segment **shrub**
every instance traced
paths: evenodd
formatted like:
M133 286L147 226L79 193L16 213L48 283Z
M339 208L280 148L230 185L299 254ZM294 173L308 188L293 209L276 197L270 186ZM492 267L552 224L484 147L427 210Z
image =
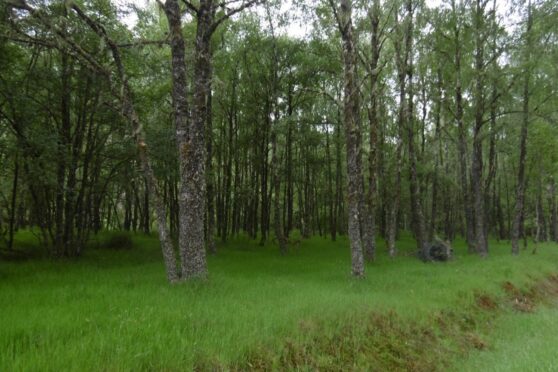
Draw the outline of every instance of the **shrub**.
M105 240L102 242L101 247L102 248L114 250L128 250L133 248L133 242L131 234L129 232L121 231L113 232L109 233Z

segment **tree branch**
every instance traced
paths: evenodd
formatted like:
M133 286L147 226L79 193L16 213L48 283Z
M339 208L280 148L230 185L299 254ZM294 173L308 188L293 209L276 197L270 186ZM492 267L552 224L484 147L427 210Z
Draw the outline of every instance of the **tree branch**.
M127 43L123 43L117 44L117 47L121 48L140 47L150 45L154 45L161 46L165 44L168 44L168 35L165 39L161 40L140 40L134 41Z
M344 32L344 27L341 20L340 16L339 16L337 8L333 0L329 0L329 3L335 18L338 26L339 31L343 34Z
M199 9L193 5L190 1L186 0L182 0L182 1L190 12L192 14L196 16L199 14Z
M257 3L265 1L266 0L249 0L238 7L233 9L230 9L226 10L225 14L215 21L213 23L209 28L209 35L212 35L215 31L219 25L232 16Z

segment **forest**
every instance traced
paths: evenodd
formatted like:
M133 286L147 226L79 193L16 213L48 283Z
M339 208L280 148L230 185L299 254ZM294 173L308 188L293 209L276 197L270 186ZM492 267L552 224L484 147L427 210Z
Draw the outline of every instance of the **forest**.
M558 359L547 346L558 328L558 185L558 2L551 0L134 0L0 0L0 294L0 370L453 370L458 365L465 370L556 370ZM527 337L532 337L529 356L516 353Z

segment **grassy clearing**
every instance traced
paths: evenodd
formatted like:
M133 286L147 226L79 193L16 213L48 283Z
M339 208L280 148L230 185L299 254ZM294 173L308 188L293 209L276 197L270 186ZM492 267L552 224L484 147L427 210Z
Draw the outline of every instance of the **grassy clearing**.
M393 261L381 253L377 262L368 265L366 279L357 281L350 278L348 243L342 239L335 243L318 237L303 242L299 250L282 258L274 246L259 247L255 242L240 238L221 247L218 255L209 259L210 281L172 286L167 285L156 238L136 236L133 249L119 251L90 249L79 261L32 260L23 262L0 262L0 370L176 370L186 370L196 366L235 365L239 368L258 367L247 363L258 361L274 366L286 355L301 355L288 352L289 345L310 345L313 338L335 341L339 332L349 332L351 336L340 341L357 344L375 334L373 326L368 333L350 331L346 325L365 317L373 317L367 325L393 324L385 336L394 343L400 338L414 334L432 319L449 314L448 319L475 305L480 290L490 296L502 296L502 282L510 281L521 287L558 270L558 246L540 244L537 256L524 251L520 257L511 257L509 244L491 243L491 256L486 259L466 255L463 243L456 243L456 260L445 264L423 264L412 255L414 243L406 237L399 242L400 256ZM510 313L498 320L501 332L526 318L539 329L555 310L545 309L533 315ZM514 345L498 346L499 333L495 331L484 363L495 363L507 353L514 353ZM379 350L389 360L403 350L404 343L394 350ZM517 331L517 347L521 346L521 329L529 334L531 328L524 324ZM395 314L380 323L370 314ZM471 332L483 327L482 320L471 324ZM372 361L356 360L354 365L363 366ZM395 360L393 365L404 367L405 360ZM378 338L378 345L386 344L386 338ZM456 345L441 345L451 351ZM326 359L316 363L334 363ZM357 358L367 355L365 349ZM435 355L430 362L440 361ZM550 353L552 345L544 347Z

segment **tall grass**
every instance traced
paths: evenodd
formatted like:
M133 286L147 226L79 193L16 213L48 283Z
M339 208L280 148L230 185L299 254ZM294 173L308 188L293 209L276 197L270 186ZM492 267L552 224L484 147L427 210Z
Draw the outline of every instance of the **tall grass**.
M367 265L365 280L355 280L350 277L350 258L347 241L342 238L335 242L318 237L302 242L300 248L283 257L273 244L262 247L243 237L220 246L218 255L209 257L209 281L167 285L157 239L138 235L134 237L134 248L127 250L88 250L81 259L73 261L30 260L23 262L0 262L0 371L38 370L43 371L76 370L188 370L200 359L214 360L225 364L240 360L253 348L262 345L279 350L285 337L305 338L305 325L317 320L325 322L333 330L342 320L366 311L395 311L403 319L423 319L443 309L468 307L474 300L474 292L498 293L502 282L508 280L521 285L558 270L558 247L551 244L540 245L536 256L526 251L518 257L511 257L509 244L492 242L490 256L486 259L466 255L463 242L455 243L456 259L447 263L424 264L413 256L414 242L407 236L398 243L399 257L389 260L381 243L378 261Z

